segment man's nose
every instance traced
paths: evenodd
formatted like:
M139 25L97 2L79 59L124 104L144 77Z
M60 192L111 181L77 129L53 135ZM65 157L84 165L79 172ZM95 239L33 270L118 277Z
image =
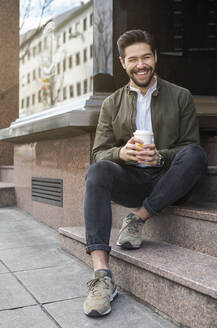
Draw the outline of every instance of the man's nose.
M138 58L137 66L140 67L144 67L144 63L145 63L144 59L140 58L139 60Z

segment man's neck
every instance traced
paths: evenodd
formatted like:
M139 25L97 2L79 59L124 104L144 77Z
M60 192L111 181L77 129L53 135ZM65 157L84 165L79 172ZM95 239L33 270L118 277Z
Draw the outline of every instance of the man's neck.
M156 75L154 75L148 86L144 87L140 87L135 84L131 79L130 81L130 85L132 88L136 88L136 89L140 90L140 92L144 95L146 94L148 90L152 87L157 80L157 79Z

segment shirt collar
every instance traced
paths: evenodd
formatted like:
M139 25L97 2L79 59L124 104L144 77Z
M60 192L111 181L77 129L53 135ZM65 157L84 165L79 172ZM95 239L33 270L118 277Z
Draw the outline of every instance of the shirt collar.
M157 78L155 82L149 89L148 89L145 95L142 94L140 90L140 89L132 87L129 85L129 89L136 92L138 95L146 96L150 93L152 94L157 88Z
M160 77L156 74L157 85L156 90L153 91L152 95L154 96L158 96L158 95L160 91L161 85L162 83ZM124 87L128 95L131 95L136 93L134 92L138 93L135 91L130 89L130 82L129 82L124 86L126 87Z

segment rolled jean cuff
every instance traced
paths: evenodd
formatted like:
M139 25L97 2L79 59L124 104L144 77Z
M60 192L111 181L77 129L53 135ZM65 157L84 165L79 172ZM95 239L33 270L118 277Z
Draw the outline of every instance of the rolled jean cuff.
M103 250L107 252L109 254L111 250L111 247L107 245L103 244L93 244L91 245L87 245L86 248L86 252L87 254L91 254L92 251L97 250Z
M146 198L143 202L143 204L144 208L148 211L150 215L158 215L158 211L157 213L150 205L147 199Z

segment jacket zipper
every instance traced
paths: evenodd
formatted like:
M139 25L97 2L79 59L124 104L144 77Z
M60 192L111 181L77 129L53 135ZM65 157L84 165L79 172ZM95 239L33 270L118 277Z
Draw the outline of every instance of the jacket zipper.
M132 95L132 104L131 119L131 129L132 135L134 131L135 133L136 125L136 109L137 95Z

